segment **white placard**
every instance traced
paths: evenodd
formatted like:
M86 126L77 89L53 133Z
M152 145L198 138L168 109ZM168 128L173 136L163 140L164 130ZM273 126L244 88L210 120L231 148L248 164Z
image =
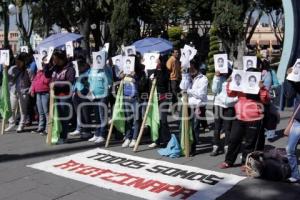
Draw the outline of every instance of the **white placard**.
M43 70L42 62L43 56L39 54L34 54L33 56L35 60L36 65L38 70Z
M76 73L75 76L77 79L79 76L79 70L78 61L73 61L72 64L73 62L73 66L74 68Z
M100 51L98 52L94 52L92 53L93 57L93 68L96 69L103 69L106 63L106 52L104 51Z
M250 68L257 68L257 57L255 56L244 56L243 59L243 67L244 71L246 71Z
M233 70L232 77L232 81L231 81L229 89L233 91L244 92L242 93L251 94L258 94L260 90L259 84L261 80L262 75L261 72L247 72L243 70Z
M39 50L39 54L42 55L43 58L48 56L48 50L46 48L42 48Z
M22 52L29 53L29 49L28 46L21 46L20 48L20 52Z
M259 72L246 72L246 82L244 90L244 93L251 94L258 94L260 89L259 87L259 83L261 80L261 73Z
M245 72L242 70L233 70L232 75L232 80L230 84L230 90L234 91L243 92L244 88L243 82L244 84L243 78L245 78Z
M136 55L136 50L135 46L126 46L128 47L124 47L124 51L126 56L129 56Z
M156 53L145 53L144 56L144 62L143 64L145 65L145 69L147 70L151 70L156 69L158 61L160 54Z
M221 73L222 74L227 74L228 72L228 55L226 54L216 54L215 56L214 54L214 59L215 71L217 71Z
M70 41L65 44L66 48L66 53L68 58L73 57L74 57L74 50L73 41Z
M95 149L89 151L68 156L54 159L28 166L28 167L46 172L70 179L93 185L97 187L115 191L138 197L143 199L156 200L177 200L181 199L196 200L214 200L221 196L241 181L247 178L231 174L228 174L186 165L181 165L159 160L149 159L101 149Z
M123 57L123 70L124 74L128 74L127 75L132 73L133 72L134 72L135 61L135 57L131 56L127 56Z
M49 48L47 52L47 56L46 63L49 63L51 59L55 48L53 47L49 47Z
M0 53L1 53L1 57L0 61L2 61L0 63L5 65L8 66L9 66L10 62L10 57L9 50L1 50Z
M122 71L123 62L123 58L122 55L118 55L112 58L113 65L114 65L116 69L115 70L116 74L117 74L121 73L119 72Z
M300 59L297 59L297 60L294 65L293 68L292 72L287 76L287 80L289 80L295 82L300 82Z
M195 48L188 45L185 45L183 50L184 52L185 57L190 61L196 56L197 52L197 50Z
M110 44L111 43L105 43L102 49L108 53L109 52Z

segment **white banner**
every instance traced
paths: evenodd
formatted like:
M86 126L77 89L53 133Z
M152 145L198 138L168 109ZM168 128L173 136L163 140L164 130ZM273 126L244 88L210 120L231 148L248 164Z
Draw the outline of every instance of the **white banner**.
M65 157L31 165L29 167L90 184L103 188L109 189L146 199L165 200L190 199L193 200L212 200L222 195L240 181L244 179L244 177L228 174L220 173L212 171L184 165L180 165L162 161L143 158L105 150L100 149L97 149Z

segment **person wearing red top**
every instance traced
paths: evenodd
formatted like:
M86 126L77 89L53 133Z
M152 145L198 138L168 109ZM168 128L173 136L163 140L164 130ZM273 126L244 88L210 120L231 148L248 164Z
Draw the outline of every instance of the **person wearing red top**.
M264 137L263 123L264 113L264 105L270 101L269 91L265 87L261 81L259 85L260 89L258 95L246 94L241 92L231 91L229 88L229 84L232 80L230 78L227 85L227 93L229 97L238 97L238 101L235 105L236 118L233 123L231 132L229 140L228 151L225 158L225 162L221 163L219 167L223 169L226 168L232 167L235 162L238 155L242 148L242 164L244 164L248 154L256 150L263 150L265 138ZM254 68L246 70L249 71L256 71ZM243 142L243 149L242 147Z
M49 106L49 102L50 94L49 96L50 86L50 78L46 78L46 77L43 70L39 70L33 80L31 87L31 91L30 93L33 98L36 94L36 103L39 116L39 122L38 129L32 133L35 133L44 134L46 129L46 126L48 122Z

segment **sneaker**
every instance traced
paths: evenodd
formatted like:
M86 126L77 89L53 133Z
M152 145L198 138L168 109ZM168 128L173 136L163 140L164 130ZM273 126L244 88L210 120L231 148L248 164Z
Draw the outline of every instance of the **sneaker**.
M5 129L5 133L6 132L12 131L15 127L15 125L13 124L9 124L9 126Z
M220 164L219 164L218 168L222 169L226 169L231 167L231 165L227 164L229 163L224 162Z
M60 145L65 144L65 140L63 139L59 139L57 143L56 144L56 145Z
M134 148L136 143L136 140L132 140L130 144L129 145L130 148Z
M97 138L95 142L96 144L100 144L106 141L105 140L104 138L100 136L100 137Z
M150 144L148 147L151 148L156 148L158 145L155 143Z
M33 134L40 134L44 132L43 130L38 129L30 132Z
M298 179L291 177L286 180L288 183L297 183L300 181Z
M213 150L210 155L210 156L214 157L218 155L219 147L215 145L213 146Z
M123 148L125 148L129 147L130 141L129 139L126 139L122 145Z
M24 131L24 127L23 126L19 126L17 129L17 133L20 133Z
M78 130L76 130L70 133L67 133L71 136L79 136L80 135L80 131Z
M95 142L98 138L98 137L94 135L91 139L87 140L90 142Z

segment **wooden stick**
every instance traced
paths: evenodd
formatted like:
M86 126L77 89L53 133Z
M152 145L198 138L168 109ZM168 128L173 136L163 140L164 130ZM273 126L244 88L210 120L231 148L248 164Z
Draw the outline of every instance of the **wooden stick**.
M112 134L114 123L113 118L113 114L114 114L112 111L112 116L111 123L108 135L106 141L105 148L108 148L109 146L110 141ZM122 80L119 87L119 89L120 91L121 87L123 87L123 82ZM119 95L119 90L118 93ZM122 93L121 95L123 95Z
M52 126L53 122L54 108L54 91L53 84L51 84L50 87L50 98L49 109L48 126L47 133L48 131L47 138L47 143L48 145L52 145Z
M154 79L152 83L152 86L149 99L148 102L148 103L143 120L139 133L135 146L133 150L135 152L137 152L139 144L140 144L144 131L144 127L146 123L148 112L149 114L152 99L153 97L156 85L156 79Z
M184 93L183 96L183 113L185 130L184 134L184 138L185 142L184 141L185 151L185 156L186 158L190 157L190 144L189 127L189 122L188 105L188 98L186 93Z
M4 119L2 119L1 133L1 135L4 135L5 126L6 120Z

